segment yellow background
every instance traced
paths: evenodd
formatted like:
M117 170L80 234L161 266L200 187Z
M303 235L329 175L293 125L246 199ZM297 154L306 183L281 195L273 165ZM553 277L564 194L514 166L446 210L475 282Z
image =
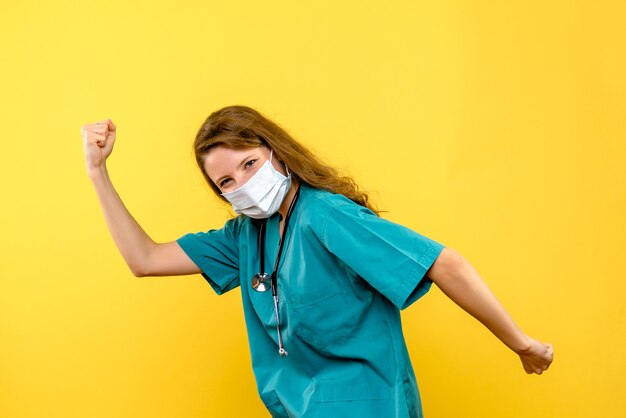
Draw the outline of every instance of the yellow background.
M206 116L223 105L244 104L257 108L371 192L385 216L461 252L471 262L525 332L555 345L555 362L544 376L526 375L517 357L481 325L436 289L403 313L404 326L427 417L623 417L626 410L625 309L626 187L626 11L623 1L530 1L524 2L460 1L175 1L27 1L3 4L0 20L1 238L0 291L0 416L8 418L43 417L262 417L267 415L255 391L238 289L218 298L200 275L138 279L130 273L109 234L84 166L79 126L110 117L118 127L118 140L108 165L113 181L128 208L153 239L162 242L223 225L229 214L204 183L190 152L194 134Z

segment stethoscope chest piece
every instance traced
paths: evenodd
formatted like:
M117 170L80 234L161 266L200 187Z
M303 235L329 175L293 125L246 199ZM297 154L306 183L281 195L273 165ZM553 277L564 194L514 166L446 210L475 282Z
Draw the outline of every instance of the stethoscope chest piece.
M270 275L266 273L262 272L257 274L252 278L251 283L253 289L260 292L264 292L270 289Z

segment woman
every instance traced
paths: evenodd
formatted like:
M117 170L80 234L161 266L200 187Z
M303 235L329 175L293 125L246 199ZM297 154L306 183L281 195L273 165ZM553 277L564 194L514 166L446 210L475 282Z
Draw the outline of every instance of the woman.
M219 229L187 234L169 243L155 243L129 214L110 181L105 164L115 142L116 128L111 119L81 127L88 174L99 198L110 233L135 276L201 274L219 295L240 286L255 376L260 396L273 417L422 417L422 411L418 388L401 328L400 312L426 293L433 282L456 303L479 320L519 356L526 372L541 374L552 363L553 347L526 336L508 315L470 264L456 251L400 225L382 219L350 178L340 176L278 126L250 107L230 106L212 113L200 127L193 145L198 165L211 188L239 214Z

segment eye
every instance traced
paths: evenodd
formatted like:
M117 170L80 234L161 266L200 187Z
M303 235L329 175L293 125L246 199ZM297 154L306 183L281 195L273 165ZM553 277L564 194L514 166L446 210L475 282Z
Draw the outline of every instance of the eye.
M231 180L227 178L227 179L222 180L219 185L221 187L222 187L229 181Z
M256 159L252 159L250 160L245 163L245 167L247 168L253 165L257 160Z

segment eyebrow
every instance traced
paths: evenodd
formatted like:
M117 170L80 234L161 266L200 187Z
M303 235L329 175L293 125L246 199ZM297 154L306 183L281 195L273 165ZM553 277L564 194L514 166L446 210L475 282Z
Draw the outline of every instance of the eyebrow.
M240 163L238 164L237 168L241 167L246 161L252 157L256 156L255 153L251 153L242 159ZM223 180L230 177L231 176L225 175L216 180L215 183L218 187L222 180Z

